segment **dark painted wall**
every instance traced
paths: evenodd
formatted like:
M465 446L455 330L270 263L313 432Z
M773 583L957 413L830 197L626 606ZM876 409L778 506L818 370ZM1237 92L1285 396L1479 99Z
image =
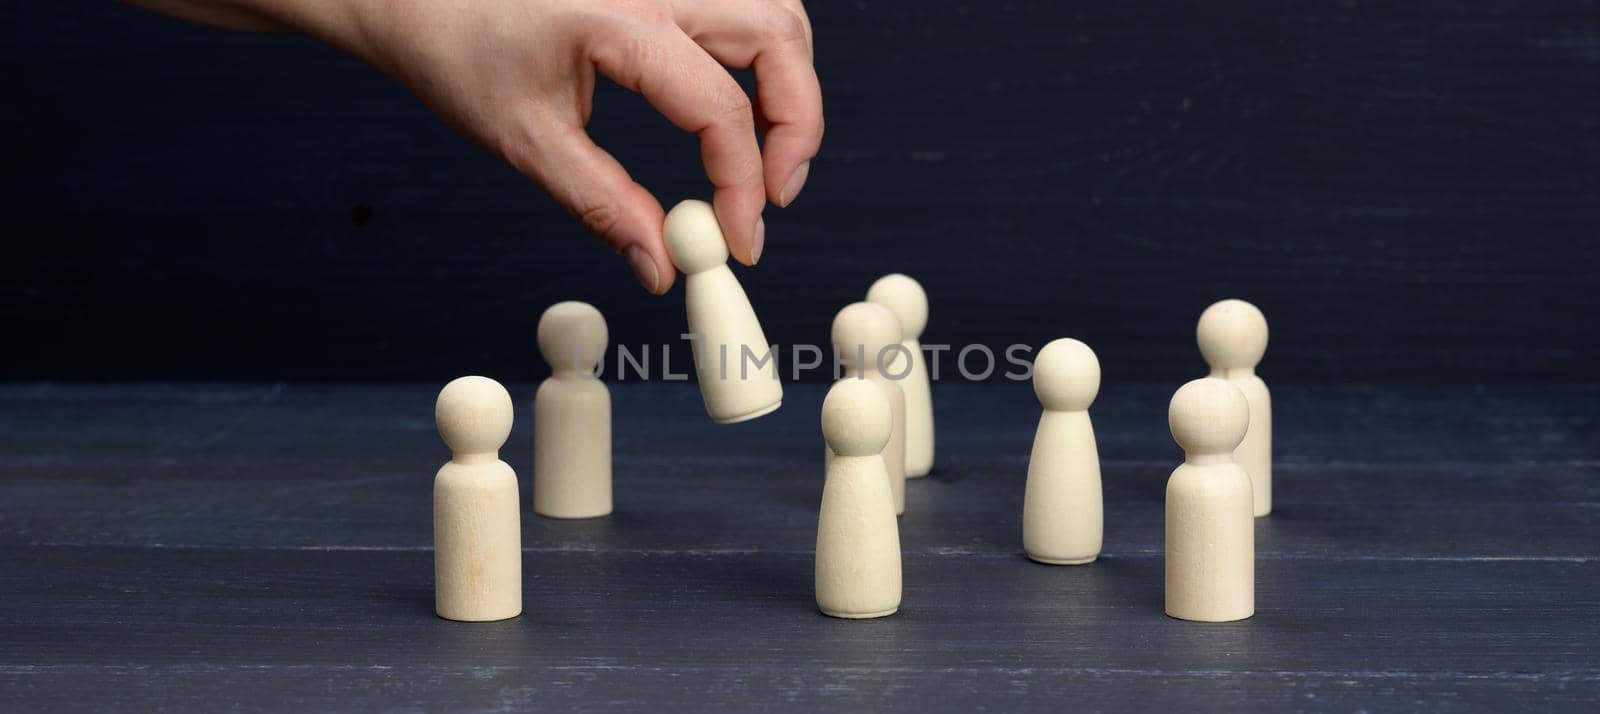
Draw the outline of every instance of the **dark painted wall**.
M740 273L774 341L825 341L831 315L879 274L900 269L921 278L935 301L927 341L1001 345L1077 335L1099 351L1108 380L1179 379L1199 371L1191 330L1198 312L1217 297L1246 296L1266 310L1275 332L1263 371L1272 381L1594 380L1600 253L1600 10L1595 3L1470 2L1018 3L923 0L916 2L817 2L811 7L830 130L806 191L793 209L771 211L764 264ZM519 379L544 373L532 339L537 313L557 299L587 299L608 314L614 339L634 344L675 339L683 324L681 287L663 300L646 297L618 261L528 183L443 127L400 87L355 61L301 37L236 34L196 28L112 4L13 2L3 7L0 200L0 316L7 344L0 378L442 379L469 371ZM708 194L694 145L632 95L602 87L592 132L666 202Z

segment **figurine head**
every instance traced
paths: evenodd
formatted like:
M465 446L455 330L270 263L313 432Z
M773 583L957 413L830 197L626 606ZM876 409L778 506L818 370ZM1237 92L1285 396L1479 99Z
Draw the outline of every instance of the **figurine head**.
M1184 384L1174 395L1169 405L1169 427L1176 442L1187 454L1232 454L1246 434L1250 417L1248 404L1243 393L1230 382L1217 378L1202 378Z
M664 234L670 257L678 268L686 274L696 274L727 263L729 256L726 240L718 222L713 208L708 202L697 200L685 200L673 207L666 217L664 225Z
M843 379L834 384L823 401L821 420L823 435L828 446L837 456L869 456L882 452L890 437L893 428L891 406L881 384L867 380Z
M1199 319L1196 332L1198 345L1203 357L1210 367L1218 370L1253 369L1263 357L1268 341L1268 327L1262 312L1249 302L1236 299L1228 299L1217 302L1206 309Z
M879 372L890 363L897 351L888 351L890 347L900 345L902 339L900 323L889 309L879 304L868 302L858 302L847 306L838 312L832 324L831 338L835 349L836 358L850 366L852 371Z
M1085 343L1071 338L1062 338L1050 342L1041 349L1034 360L1032 382L1036 394L1045 409L1055 411L1086 411L1096 397L1100 384L1101 372L1097 357Z
M895 273L884 276L873 283L867 292L866 301L886 306L900 322L903 340L919 339L927 324L929 310L927 297L921 285L915 280L905 274Z
M436 421L440 435L452 452L457 455L497 453L509 437L513 421L513 407L511 398L503 386L494 380L480 376L465 376L452 381L441 390L436 402Z
M594 306L582 302L566 301L551 305L542 315L537 326L537 338L540 352L553 371L575 370L581 373L591 373L603 358L608 342L608 328L603 316Z

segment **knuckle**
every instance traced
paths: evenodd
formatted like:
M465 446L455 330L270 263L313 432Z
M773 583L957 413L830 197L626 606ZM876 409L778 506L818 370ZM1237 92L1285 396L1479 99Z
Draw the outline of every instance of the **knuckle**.
M806 23L791 9L778 6L773 14L772 20L766 26L770 39L782 42L797 42L804 43L806 39Z
M647 70L656 62L659 52L648 37L637 34L624 34L605 38L595 41L589 50L591 59L599 66L607 70L616 82L637 92Z
M822 136L827 128L820 102L798 108L792 115L784 117L783 122L802 136Z
M754 118L752 101L737 84L730 81L717 91L713 97L714 117L718 123L723 123L753 126Z
M737 160L730 171L730 182L726 187L759 186L763 184L763 175L764 167L758 154L754 157L744 157Z
M662 0L608 0L614 11L621 17L655 26L662 26L671 24L672 20L671 4Z
M735 150L721 156L715 164L707 163L708 174L717 189L731 189L738 188L757 190L764 184L764 174L765 166L760 153L753 147L749 150Z
M544 153L540 148L537 140L520 124L512 124L514 129L500 132L489 142L494 152L498 154L509 164L519 172L536 180L543 179Z
M616 45L621 61L641 74L659 60L660 51L651 37L640 34L629 34L618 40Z
M609 236L618 228L622 219L622 213L619 206L614 202L606 200L597 200L580 196L571 208L573 213L589 232L601 236Z
M655 23L671 20L670 5L660 0L588 0L587 4L582 6L586 11L600 17L613 24L640 22Z
M561 120L533 102L521 102L503 107L501 112L489 122L493 129L487 133L485 144L520 172L544 185L549 178L549 169L554 160L556 144L564 139L569 123Z

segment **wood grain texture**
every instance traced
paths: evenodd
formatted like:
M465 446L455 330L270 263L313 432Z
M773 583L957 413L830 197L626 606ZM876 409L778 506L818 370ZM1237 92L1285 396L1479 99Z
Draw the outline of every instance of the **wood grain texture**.
M1164 426L1169 385L1107 384L1094 408L1106 494L1106 551L1092 567L1033 565L1021 554L1020 501L1036 404L1026 385L934 385L941 451L934 475L911 483L903 530L905 597L901 613L877 623L836 622L815 612L810 583L821 470L817 416L824 385L791 385L782 411L743 425L712 427L691 384L616 384L616 513L604 519L562 522L524 514L525 615L505 623L451 624L433 616L428 487L442 451L429 417L436 386L116 385L0 384L0 709L23 711L73 706L110 710L696 710L1058 711L1063 700L1087 710L1126 711L1172 708L1254 710L1592 711L1600 702L1600 507L1599 386L1278 388L1278 509L1257 524L1258 615L1241 623L1199 626L1161 614L1161 487L1180 456ZM510 385L521 418L502 456L528 479L532 385Z
M928 0L912 3L812 3L829 130L806 190L793 209L768 211L769 240L761 267L739 273L773 341L825 343L828 318L884 272L906 271L926 285L934 307L925 343L1033 344L1066 335L1082 338L1123 378L1180 381L1196 361L1190 334L1199 311L1221 296L1246 297L1266 311L1274 334L1263 370L1278 382L1594 381L1600 257L1600 23L1594 2L1242 2L1223 6L1150 0L1105 4ZM681 295L645 299L623 266L522 178L444 128L401 88L355 61L305 39L196 29L109 3L1 3L0 63L16 68L0 118L0 225L14 251L0 266L0 319L19 346L0 359L0 376L66 378L443 379L475 371L528 381L542 374L531 336L538 311L563 298L590 301L605 313L618 343L674 343L682 326ZM634 96L603 86L591 131L667 204L708 193L693 145Z

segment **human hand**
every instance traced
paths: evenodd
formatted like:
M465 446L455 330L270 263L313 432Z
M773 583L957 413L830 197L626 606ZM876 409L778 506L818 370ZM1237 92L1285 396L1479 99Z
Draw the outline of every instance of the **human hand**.
M699 136L705 169L715 189L713 204L734 258L750 266L760 258L764 242L763 203L787 206L803 186L823 132L820 89L813 67L810 26L798 0L343 0L256 0L271 14L349 50L404 82L446 121L533 179L627 261L646 290L659 295L670 289L677 273L663 242L663 206L583 131L591 112L596 71L641 94L672 123ZM755 106L724 67L754 67L758 86ZM765 148L758 147L755 130L758 119L765 129Z

